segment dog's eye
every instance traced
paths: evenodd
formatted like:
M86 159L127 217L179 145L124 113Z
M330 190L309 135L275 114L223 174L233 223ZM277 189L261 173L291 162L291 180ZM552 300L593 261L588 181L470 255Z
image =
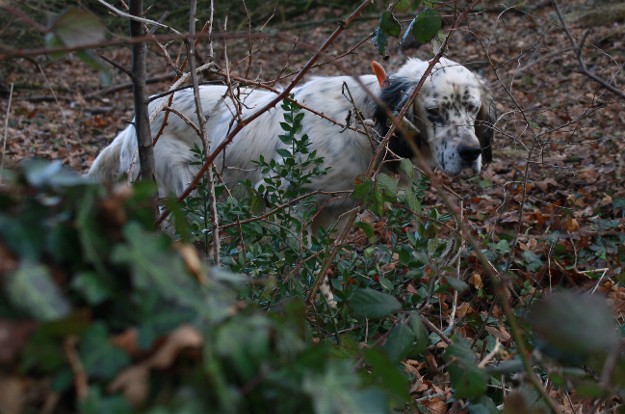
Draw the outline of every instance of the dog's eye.
M427 114L430 119L437 119L441 117L441 113L439 108L438 107L435 107L431 108L427 108L426 111Z
M468 103L467 106L468 112L473 113L475 113L479 111L479 106L476 105L472 103Z

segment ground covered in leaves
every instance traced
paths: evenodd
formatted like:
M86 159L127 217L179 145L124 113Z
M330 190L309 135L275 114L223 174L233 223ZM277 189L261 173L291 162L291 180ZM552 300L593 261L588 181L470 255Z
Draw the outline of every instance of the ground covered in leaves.
M567 23L575 45L562 26L550 0L522 8L505 9L489 1L453 34L447 55L484 76L497 102L498 116L493 162L480 177L468 179L441 177L496 269L509 271L515 286L520 286L518 302L530 301L538 293L564 287L607 294L621 324L625 307L624 267L625 253L625 116L623 99L580 71L579 57L592 73L625 92L625 47L622 22L595 26ZM85 172L99 151L131 120L132 98L126 75L113 68L112 86L103 86L94 70L72 55L55 62L41 57L12 60L4 65L0 76L2 99L0 110L8 125L3 160L6 167L32 157L59 160L74 170ZM223 40L219 38L213 43L215 64L241 78L284 85L336 27L336 10L319 9L285 22L276 17L263 26L264 35ZM392 38L387 61L382 59L369 39L378 21L374 11L370 17L359 20L340 36L310 75L369 73L369 61L381 60L388 71L393 71L408 57L431 58L431 45L405 45L400 48ZM469 256L457 273L471 288L439 315L431 315L434 326L447 327L452 310L460 319L472 314L501 314L484 293L488 284L479 271L479 264ZM152 94L166 89L172 82L172 70L157 47L149 48L149 90ZM431 378L418 380L411 389L415 394L432 396L421 402L435 412L445 412L445 388ZM552 391L564 412L579 412L589 402ZM130 54L126 48L101 49L102 55L129 69ZM505 346L512 340L504 325L489 332ZM432 207L444 208L434 194L427 198ZM562 8L565 14L580 6L570 1ZM406 362L406 369L419 373L420 366ZM11 106L7 108L11 84L13 88ZM237 29L247 31L245 21ZM209 47L201 47L206 57ZM427 361L434 366L442 361ZM223 17L216 20L223 27ZM175 42L168 49L175 52ZM384 226L376 226L382 234Z

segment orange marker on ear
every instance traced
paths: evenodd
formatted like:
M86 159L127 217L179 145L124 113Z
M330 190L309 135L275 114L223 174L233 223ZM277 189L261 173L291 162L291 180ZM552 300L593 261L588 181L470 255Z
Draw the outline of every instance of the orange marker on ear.
M381 64L376 61L372 61L371 64L372 69L377 78L378 81L381 87L384 87L388 77L384 69Z

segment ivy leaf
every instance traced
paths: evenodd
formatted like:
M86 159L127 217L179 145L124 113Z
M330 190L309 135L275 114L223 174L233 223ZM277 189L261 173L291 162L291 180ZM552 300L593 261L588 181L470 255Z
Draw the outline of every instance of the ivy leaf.
M442 20L438 12L430 8L424 8L413 20L410 24L409 31L416 40L421 43L427 43L435 37L442 26Z
M111 258L116 263L128 265L132 271L132 280L136 289L149 292L155 291L163 298L176 304L190 307L199 310L203 306L200 292L194 287L181 259L178 255L172 254L169 249L169 242L166 236L152 234L144 230L136 223L129 223L124 229L124 234L127 240L127 244L116 246Z
M128 355L120 349L112 345L109 339L109 334L104 324L96 321L82 336L79 349L81 358L87 373L91 376L108 380L112 379L118 372L121 369L130 363L130 359Z
M358 289L354 292L349 301L349 306L355 316L359 318L369 318L373 319L377 318L381 318L390 314L400 309L402 304L393 296L368 288L363 289Z
M71 305L70 303L52 279L47 268L41 265L26 261L21 265L17 271L7 278L5 287L7 291L9 300L18 308L39 321L49 321L59 319L68 315L71 311Z

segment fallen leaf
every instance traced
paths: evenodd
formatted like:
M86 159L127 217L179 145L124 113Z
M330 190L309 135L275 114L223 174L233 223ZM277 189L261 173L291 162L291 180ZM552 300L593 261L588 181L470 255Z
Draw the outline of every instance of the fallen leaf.
M118 392L122 392L130 404L134 407L139 407L144 403L148 395L149 388L148 384L149 374L149 368L144 364L140 364L125 369L119 373L115 379L108 385L108 391L112 393Z

